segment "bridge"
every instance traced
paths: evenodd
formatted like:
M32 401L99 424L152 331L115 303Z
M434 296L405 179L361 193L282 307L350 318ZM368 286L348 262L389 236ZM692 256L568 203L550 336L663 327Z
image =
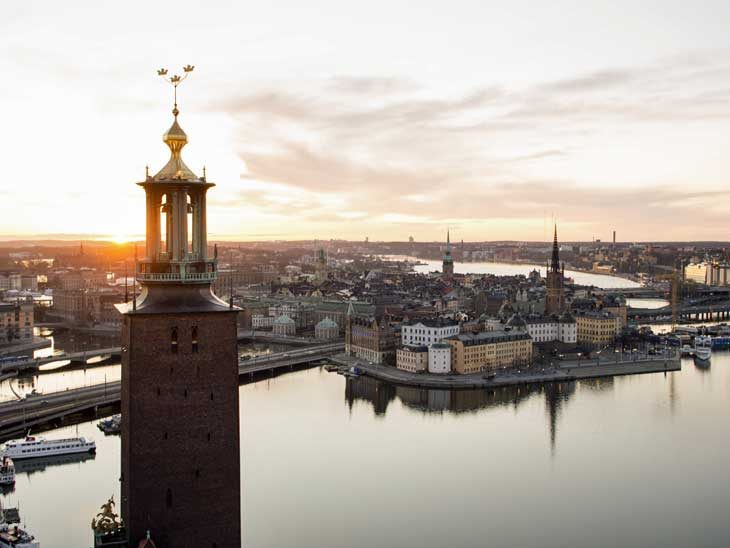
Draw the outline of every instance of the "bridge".
M48 357L38 358L24 358L0 364L0 373L11 371L22 371L30 369L34 370L43 365L61 361L67 361L78 364L88 364L92 358L102 358L95 363L99 363L108 359L121 356L121 347L110 347L108 348L86 350L78 352L65 352Z
M730 319L730 301L716 302L710 302L685 304L677 307L677 319L688 321L717 321ZM666 306L655 309L629 308L627 314L629 320L650 321L660 321L672 316L672 306Z
M7 439L21 435L29 428L35 429L45 425L61 425L68 416L81 414L96 413L99 409L115 407L119 405L121 394L121 384L119 380L98 385L30 396L17 400L0 403L0 438ZM273 353L249 359L240 359L239 364L239 378L252 377L263 372L273 372L282 368L290 369L322 360L344 351L344 343L336 342L317 345L313 347Z
M290 345L295 346L305 345L303 346L321 345L324 341L310 337L282 335L275 334L270 331L253 330L238 328L238 341L257 341Z

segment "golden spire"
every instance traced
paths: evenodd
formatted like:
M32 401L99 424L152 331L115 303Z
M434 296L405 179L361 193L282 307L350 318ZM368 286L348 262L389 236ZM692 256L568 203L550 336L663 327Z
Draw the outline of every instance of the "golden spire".
M177 102L177 88L189 75L194 70L194 66L190 65L183 66L183 77L176 74L168 77L168 71L164 68L158 69L157 74L173 86L174 92L174 107L172 111L174 118L173 125L163 134L163 140L170 149L171 155L168 162L154 177L155 180L167 180L171 179L184 180L198 180L199 178L184 163L181 156L181 150L188 143L187 135L180 126L177 119L179 112Z

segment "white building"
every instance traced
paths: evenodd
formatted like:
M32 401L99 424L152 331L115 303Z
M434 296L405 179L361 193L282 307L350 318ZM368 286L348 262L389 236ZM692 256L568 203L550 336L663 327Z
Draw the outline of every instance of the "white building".
M401 344L410 346L429 345L439 342L448 337L459 334L460 330L460 326L458 322L443 318L416 320L405 323L401 326Z
M277 335L287 336L291 336L296 334L296 324L294 320L287 315L281 315L274 320L273 325L272 332Z
M569 344L575 344L577 341L577 325L575 319L568 311L559 317L549 316L530 317L526 321L527 330L535 343L552 342L559 342Z
M451 346L446 343L435 343L430 346L428 350L428 372L440 374L449 373L451 370Z
M274 317L262 314L253 314L251 317L251 324L253 329L265 329L273 327Z

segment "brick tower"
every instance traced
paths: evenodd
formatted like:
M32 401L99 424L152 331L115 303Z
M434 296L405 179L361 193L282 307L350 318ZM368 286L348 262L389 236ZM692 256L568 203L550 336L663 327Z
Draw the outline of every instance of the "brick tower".
M217 257L208 257L206 229L206 192L215 185L194 174L180 158L188 137L179 125L176 99L173 124L162 137L172 153L169 162L155 175L138 184L146 191L146 242L144 258L137 262L136 279L142 284L142 293L135 301L117 306L124 316L122 335L122 508L130 546L136 546L149 532L158 548L241 548L238 371L236 309L212 294L211 285L216 277ZM182 79L174 76L168 80L176 86ZM184 75L193 70L188 65Z
M565 305L564 282L564 265L561 267L559 259L559 249L557 235L557 227L555 226L551 263L547 268L546 283L546 315L560 314L563 310Z

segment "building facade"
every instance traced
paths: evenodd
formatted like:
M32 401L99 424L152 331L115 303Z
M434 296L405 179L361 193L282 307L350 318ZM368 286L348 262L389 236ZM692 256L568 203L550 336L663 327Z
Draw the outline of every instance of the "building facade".
M425 346L405 346L397 350L396 355L396 367L402 370L412 372L424 372L428 370L429 360L429 348Z
M432 319L421 319L403 323L401 327L401 344L406 345L428 345L439 342L445 338L458 334L460 330L459 322L449 319L440 317Z
M138 184L146 191L146 253L136 266L136 277L143 289L140 297L117 307L123 315L121 402L122 421L121 488L121 508L130 546L135 546L149 534L159 547L208 546L224 548L241 546L241 517L237 327L238 309L216 297L210 288L217 271L217 258L207 256L206 193L214 185L191 171L180 157L188 138L179 125L176 104L173 124L163 137L170 150L170 161L155 175ZM166 226L164 241L161 236L161 223Z
M526 318L527 330L535 343L541 343L558 342L568 344L573 344L577 343L577 326L575 318L567 309L561 316L529 316Z
M31 342L33 338L34 315L33 302L25 300L12 303L0 303L0 345L8 345L16 343Z
M461 374L474 373L507 367L528 365L532 359L532 350L533 344L530 335L524 331L516 332L495 331L472 334L468 333L457 335L445 340L451 347L451 371Z
M430 345L428 353L428 373L445 374L451 372L451 344L440 342Z
M273 334L283 336L294 336L296 333L296 324L294 320L287 315L281 315L274 320L272 330Z
M346 318L345 349L346 354L377 364L391 364L395 362L398 337L393 327L383 318L378 319L373 316L359 316L355 314L353 306L351 302Z
M589 344L596 346L612 344L620 333L621 329L621 324L620 319L608 312L602 311L582 311L576 315L577 339L578 343Z
M315 338L321 340L336 339L339 337L340 331L339 327L332 319L326 318L315 325Z

